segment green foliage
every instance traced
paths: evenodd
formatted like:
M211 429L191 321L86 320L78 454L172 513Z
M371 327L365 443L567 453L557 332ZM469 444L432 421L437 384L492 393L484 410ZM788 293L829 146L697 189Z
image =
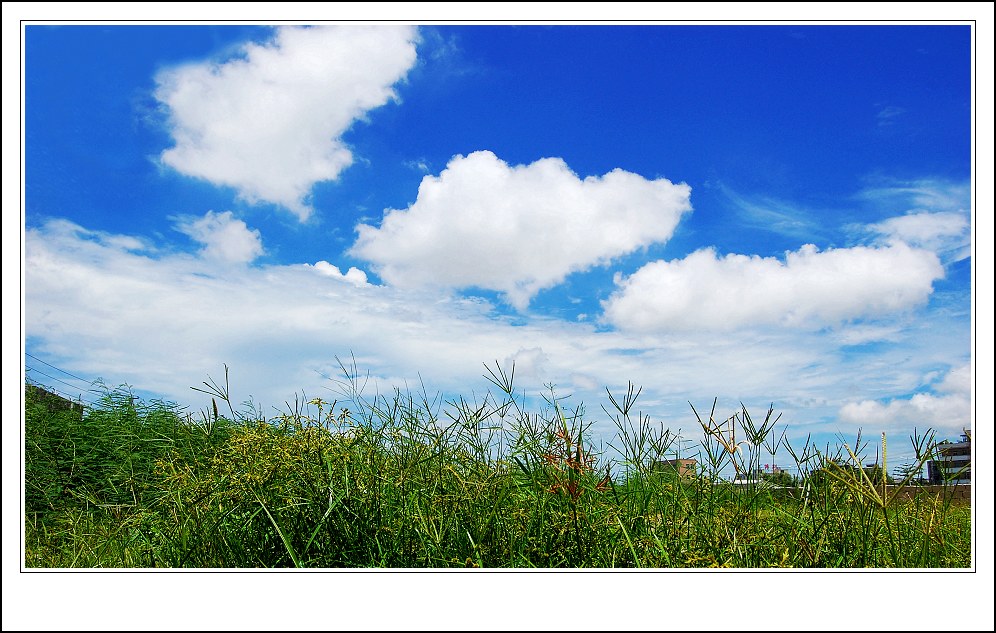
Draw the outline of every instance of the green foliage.
M798 484L797 477L786 471L782 470L777 472L763 473L760 475L761 479L775 486L788 487L794 487Z
M707 421L694 414L703 431L699 468L691 474L658 466L674 455L675 436L635 408L639 392L631 386L603 409L619 430L611 446L622 457L610 461L593 446L583 406L569 407L551 386L541 411L527 411L514 393L513 373L489 367L487 377L497 390L474 402L401 392L367 399L354 364L338 384L344 401L295 401L285 412L267 420L250 401L239 412L232 404L227 381L202 383L211 403L196 419L166 402L137 403L127 388L104 392L99 404L83 413L50 405L28 390L25 408L25 565L35 567L366 567L409 568L474 567L967 567L971 560L971 509L925 492L903 503L862 465L860 441L831 455L807 443L800 450L775 434L772 411L757 425L745 408L717 423L714 404ZM744 474L758 471L761 456L783 449L792 456L798 477L778 472L736 487L718 476L726 468ZM914 437L919 459L928 458L932 439Z

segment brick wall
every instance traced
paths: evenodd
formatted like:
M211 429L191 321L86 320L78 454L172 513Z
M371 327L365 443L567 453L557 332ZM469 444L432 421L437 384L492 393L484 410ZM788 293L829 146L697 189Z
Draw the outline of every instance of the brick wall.
M934 494L938 495L943 494L950 495L952 499L962 501L971 501L971 485L953 485L949 486L931 485L932 486L907 487L901 490L897 498L900 499L908 499L918 494ZM892 494L894 490L894 486L887 486L888 494Z

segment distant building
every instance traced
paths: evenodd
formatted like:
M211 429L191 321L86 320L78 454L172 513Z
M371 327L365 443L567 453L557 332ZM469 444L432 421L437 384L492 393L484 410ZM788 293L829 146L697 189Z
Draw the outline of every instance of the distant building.
M695 459L685 458L681 459L673 459L655 462L654 469L663 472L674 472L683 477L693 477L696 473L696 469L697 463Z
M931 484L938 485L943 483L952 484L971 484L971 433L967 429L963 434L960 441L955 443L949 442L943 442L937 445L937 458L927 462L928 479Z
M769 487L772 485L759 477L748 475L740 475L729 481L734 486L762 486Z

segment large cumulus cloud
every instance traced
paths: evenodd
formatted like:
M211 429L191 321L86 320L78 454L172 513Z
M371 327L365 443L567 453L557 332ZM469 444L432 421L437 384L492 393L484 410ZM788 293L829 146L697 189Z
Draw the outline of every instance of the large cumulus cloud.
M479 151L466 156L455 156L440 175L424 177L415 202L405 210L387 210L380 226L360 225L352 254L367 260L388 284L407 287L483 288L498 291L513 305L522 310L539 291L562 282L569 273L585 270L654 243L668 241L683 214L690 211L690 187L663 179L652 180L618 169L601 176L578 177L561 158L545 158L527 165L509 165L490 151Z
M263 201L285 206L304 221L312 212L306 199L314 183L334 179L354 160L351 152L340 136L368 111L396 98L394 87L415 63L417 32L413 27L351 26L280 27L270 42L245 44L240 57L221 63L196 63L166 70L158 74L156 96L168 108L174 145L162 153L162 162L180 172L235 189L241 197L251 202Z

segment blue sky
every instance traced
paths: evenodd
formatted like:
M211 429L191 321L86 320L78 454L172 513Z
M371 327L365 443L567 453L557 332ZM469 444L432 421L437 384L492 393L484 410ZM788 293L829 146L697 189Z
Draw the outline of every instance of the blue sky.
M482 394L484 364L515 365L520 387L539 406L548 383L599 418L606 391L642 384L641 409L674 431L697 428L689 402L702 410L718 398L717 416L776 407L792 441L812 435L821 443L888 432L899 458L914 427L954 438L972 424L971 267L972 118L971 29L969 25L603 25L436 26L354 25L270 27L211 25L30 25L24 32L24 117L25 337L29 371L49 371L36 358L85 379L99 378L197 408L204 404L190 388L230 367L234 394L276 414L297 393L328 398L337 358L354 357L380 393L422 383L446 396ZM613 424L595 419L594 440L611 440Z
M619 394L630 380L644 388L637 407L668 428L696 437L689 401L702 411L718 397L717 416L733 414L742 401L755 416L773 405L793 445L811 435L819 444L888 432L890 465L909 458L907 437L915 426L953 439L992 403L992 178L973 181L973 105L978 174L992 172L991 4L984 4L974 102L972 28L965 22L577 25L377 24L375 28L178 24L31 24L14 34L8 19L18 8L38 20L50 9L5 2L4 203L21 206L20 227L4 213L5 390L20 389L13 375L13 236L21 234L21 367L40 382L76 395L96 378L199 409L206 401L190 388L230 367L234 399L252 398L273 414L298 393L329 398L337 358L353 357L381 392L420 385L450 396L481 397L485 364L515 365L518 386L537 408L546 383L587 408L596 442L610 440L614 427L601 412L606 387ZM904 5L902 16L876 15L868 3L844 19L927 19L972 16L980 7ZM785 12L763 4L697 8L693 19L773 19ZM383 595L384 576L352 575L351 596ZM848 587L884 592L906 584L848 574ZM21 109L13 103L13 44L22 35ZM863 623L912 617L910 610L866 610L853 605ZM393 596L405 618L419 613L422 594L400 591ZM517 594L548 596L536 575L515 575ZM591 611L589 624L615 628L634 614ZM443 579L433 589L450 597L482 586ZM46 583L71 582L60 595L86 597L74 575L48 575ZM701 626L701 608L669 612L670 622ZM102 20L100 7L83 6L78 19ZM798 609L788 598L777 609L783 619ZM615 3L605 20L634 12ZM660 586L628 583L631 596ZM20 199L12 180L21 158ZM811 581L779 590L809 592ZM971 275L980 244L985 261ZM578 19L597 10L577 5Z

